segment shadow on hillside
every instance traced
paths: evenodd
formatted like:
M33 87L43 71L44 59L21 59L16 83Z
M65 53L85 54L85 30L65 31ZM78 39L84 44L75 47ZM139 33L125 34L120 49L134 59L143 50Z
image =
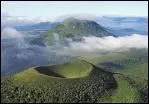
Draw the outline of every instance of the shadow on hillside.
M124 67L122 65L114 63L115 62L103 62L98 64L101 66L103 66L107 69L111 68L112 67L114 69L123 69Z
M118 86L117 82L114 77L113 75L114 73L108 71L103 69L103 68L98 67L94 65L93 66L93 71L90 73L96 76L100 77L102 78L99 78L104 80L104 90L105 88L108 92L108 90L113 90L117 88Z
M39 73L44 74L50 76L58 77L62 78L66 78L65 77L59 74L52 71L52 69L55 67L43 66L39 66L41 67L36 67L35 70L37 70Z

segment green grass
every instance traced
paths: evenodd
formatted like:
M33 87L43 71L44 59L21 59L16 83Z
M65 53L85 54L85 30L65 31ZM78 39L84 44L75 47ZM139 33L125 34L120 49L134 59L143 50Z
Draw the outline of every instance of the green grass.
M118 87L112 95L111 97L112 103L134 103L139 101L140 99L140 95L136 88L132 87L130 83L126 80L122 78L123 77L119 75L115 75L115 78L117 82L118 86Z
M57 65L53 71L67 78L78 78L88 76L90 72L91 72L93 67L92 66L92 65L84 61L80 60L75 60L71 61L67 63L61 65Z
M135 66L130 66L126 67L123 71L122 69L122 73L126 73L130 75L134 75L139 77L147 79L148 77L148 63L143 63L141 64L137 63L139 64L135 64Z
M103 94L103 95L99 100L99 102L108 103L137 103L137 102L139 103L146 102L146 98L144 101L144 98L148 95L143 95L140 93L143 87L144 89L147 85L148 87L148 81L144 79L141 79L137 77L132 76L128 76L116 74L115 73L114 77L116 80L117 84L117 88L115 90L105 91L107 92Z
M47 69L39 69L42 70L50 70L45 73L47 73L54 72L64 77L65 78L79 78L89 76L89 75L93 68L92 65L82 60L79 60L75 59L71 61L63 64L51 66L47 67ZM32 68L27 69L22 72L15 74L13 77L14 81L16 79L20 79L18 80L26 82L31 82L38 79L38 80L43 79L51 78L54 79L54 78L57 79L57 78L62 79L59 77L49 76L45 74L41 73L36 70L36 67L32 67Z
M119 72L125 74L133 75L142 77L147 78L148 76L148 50L144 49L130 49L132 50L122 52L114 53L104 54L106 55L101 55L91 58L93 57L86 58L86 60L87 60L91 63L95 64L100 67L101 67L110 71Z

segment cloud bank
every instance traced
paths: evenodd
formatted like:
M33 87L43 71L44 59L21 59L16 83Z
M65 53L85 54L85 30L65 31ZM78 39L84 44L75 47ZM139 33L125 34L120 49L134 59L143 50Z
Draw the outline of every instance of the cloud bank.
M83 37L83 40L79 42L70 42L68 47L63 47L68 51L72 50L70 51L86 52L90 52L111 51L121 51L126 49L135 48L148 48L148 36L146 35L133 34L128 36L115 37L111 36L101 37L97 37L93 36L89 37Z
M148 48L148 37L147 35L143 35L135 34L128 36L115 37L111 36L101 37L96 37L92 36L88 37L82 37L82 41L75 41L69 40L67 45L63 44L59 44L58 35L55 36L56 40L57 40L55 45L51 45L41 46L38 43L40 43L41 39L42 38L38 39L39 35L33 34L35 35L21 33L13 28L7 27L2 30L1 45L1 61L2 59L1 66L2 64L1 70L1 74L6 75L12 73L34 66L39 66L53 64L58 64L66 62L70 59L74 57L79 56L88 57L89 55L93 56L94 54L101 55L100 53L105 52L110 52L123 51L127 49L134 48ZM37 38L37 42L33 43Z
M25 33L25 34L15 29L10 27L7 27L2 29L1 36L1 74L2 76L5 75L11 74L25 69L29 67L36 66L40 66L52 64L57 64L62 62L67 61L68 57L64 56L57 55L57 54L49 50L50 49L46 47L43 45L38 44L43 41L42 40L39 35L40 34L35 34ZM52 47L54 46L48 46L52 48Z
M8 26L11 27L18 26L29 25L38 23L43 22L48 22L50 19L51 21L51 19L47 17L48 18L42 17L31 17L17 16L12 16L5 12L2 12L1 15L1 28L8 27Z
M110 51L118 51L127 49L132 48L148 48L148 35L133 34L131 35L115 37L111 36L100 37L90 36L86 37L82 37L81 41L73 41L70 39L72 41L69 41L67 46L64 44L59 44L59 47L55 46L46 46L45 48L49 49L49 47L53 47L51 48L55 50L55 51L59 51L58 50L57 48L62 47L59 49L62 49L69 52L69 51L86 52ZM7 27L2 30L2 39L9 39L9 38L14 40L19 41L24 44L30 44L26 42L28 41L23 40L27 37L28 39L30 35L28 34L24 34L20 32L15 29L10 27ZM57 39L57 33L56 36L54 35L56 38ZM37 37L36 35L33 36ZM23 47L25 46L23 45L22 45ZM55 41L57 42L59 41ZM31 45L30 47L32 47Z
M1 35L2 33L2 38L22 38L24 34L23 34L15 29L10 27L6 27L3 29L2 30Z

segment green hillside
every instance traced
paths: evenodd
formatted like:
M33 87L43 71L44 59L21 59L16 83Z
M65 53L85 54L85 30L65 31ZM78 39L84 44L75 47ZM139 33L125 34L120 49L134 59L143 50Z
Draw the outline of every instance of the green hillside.
M22 72L16 74L5 79L1 80L2 88L1 86L2 94L1 92L2 98L2 102L32 102L53 102L51 103L58 102L68 102L66 103L75 102L97 102L98 99L102 94L111 89L115 89L116 87L116 83L112 74L104 71L82 60L73 60L68 63L62 64L63 65L51 66L47 66L47 67L45 72L45 67L34 67L27 69Z
M117 88L111 91L108 91L101 97L100 102L113 103L147 103L148 101L148 93L147 95L148 89L148 81L144 79L137 78L133 76L128 76L116 74L114 74L114 77L117 83Z
M102 96L102 98L101 102L124 103L129 103L144 102L148 102L148 93L147 95L148 89L148 50L146 49L132 49L124 52L112 53L107 54L109 55L97 56L93 58L85 58L91 63L93 63L108 71L113 72L120 73L122 74L114 74L114 77L118 85L117 89L114 90L106 93L106 94Z
M62 75L63 76L67 78L76 78L88 76L90 72L91 72L93 68L92 65L82 60L73 60L71 61L61 65L56 65L55 68L52 69L53 71L57 73Z
M98 56L100 55L97 55L93 57L89 56L91 57L85 57L84 59L91 63L96 64L96 65L101 67L102 68L112 72L119 72L125 74L133 75L143 77L147 79L148 77L148 50L146 49L132 49L125 51L121 52L109 53L104 55Z
M65 38L70 38L77 39L82 36L88 36L90 35L99 37L106 36L114 35L108 32L101 26L95 22L94 21L84 20L80 20L73 18L69 18L63 21L63 22L58 24L55 28L49 30L47 34L46 41L52 41L56 40L54 38L54 34L58 34L60 40L63 40Z
M2 102L8 103L9 102L38 102L42 103L46 102L50 103L74 103L79 103L84 102L93 103L97 102L99 103L103 102L112 103L147 103L148 101L148 61L147 54L148 50L144 49L133 49L123 52L113 53L105 55L92 58L85 59L79 58L81 59L75 59L63 64L50 66L45 66L33 67L25 70L21 72L8 77L1 80L1 96Z

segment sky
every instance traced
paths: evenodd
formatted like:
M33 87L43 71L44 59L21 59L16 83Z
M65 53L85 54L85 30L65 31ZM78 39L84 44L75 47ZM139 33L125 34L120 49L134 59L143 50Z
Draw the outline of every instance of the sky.
M104 15L108 15L127 16L147 16L148 18L148 1L1 1L1 10L2 12L10 15L11 16L19 16L31 18L34 17L49 18L53 19L60 16L64 15L75 14L88 14L97 16Z

